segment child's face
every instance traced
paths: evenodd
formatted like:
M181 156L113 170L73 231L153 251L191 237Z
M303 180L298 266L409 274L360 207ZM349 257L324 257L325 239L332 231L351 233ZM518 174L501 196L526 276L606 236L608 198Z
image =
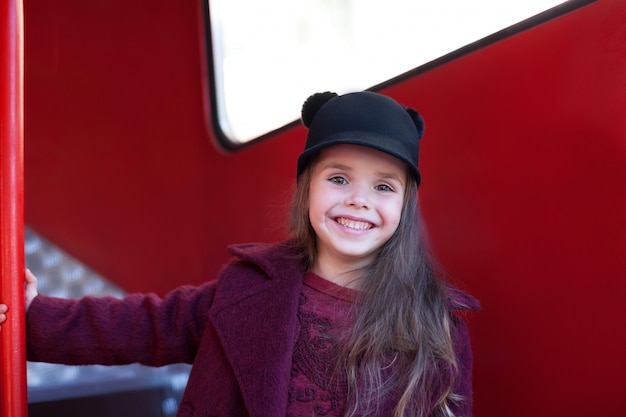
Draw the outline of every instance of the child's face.
M309 217L317 238L317 253L315 270L322 271L343 266L349 268L364 266L372 260L378 250L393 234L397 228L400 220L406 183L406 165L401 161L385 153L366 147L354 145L336 145L321 151L313 169L310 187L310 196Z

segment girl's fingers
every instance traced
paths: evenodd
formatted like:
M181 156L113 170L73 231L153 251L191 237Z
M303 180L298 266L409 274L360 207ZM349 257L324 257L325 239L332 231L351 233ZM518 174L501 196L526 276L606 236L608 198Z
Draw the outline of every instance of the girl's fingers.
M37 279L33 273L28 269L25 269L25 279L28 285L29 284L37 284Z
M6 314L5 314L8 310L8 306L4 304L0 304L0 324L4 323L6 320Z

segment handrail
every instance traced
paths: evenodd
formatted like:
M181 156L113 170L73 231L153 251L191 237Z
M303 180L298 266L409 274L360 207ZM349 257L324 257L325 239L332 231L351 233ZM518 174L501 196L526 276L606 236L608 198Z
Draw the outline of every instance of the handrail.
M0 334L0 417L27 417L26 351L25 344L24 287L24 266L23 161L23 0L2 0L0 8L0 113L0 301L9 305L10 309Z

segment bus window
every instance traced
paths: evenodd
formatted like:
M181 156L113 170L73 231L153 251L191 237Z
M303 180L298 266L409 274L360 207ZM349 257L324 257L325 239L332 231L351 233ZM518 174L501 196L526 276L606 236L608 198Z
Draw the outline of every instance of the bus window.
M224 146L231 149L298 119L298 111L303 101L314 92L330 90L340 93L368 88L406 72L562 3L573 3L560 0L439 0L435 1L391 0L328 1L324 0L208 0L210 34L208 44L210 51L213 114Z

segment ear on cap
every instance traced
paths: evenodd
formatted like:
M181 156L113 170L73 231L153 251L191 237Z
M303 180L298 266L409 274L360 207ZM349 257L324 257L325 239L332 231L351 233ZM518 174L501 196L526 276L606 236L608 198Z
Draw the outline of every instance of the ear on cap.
M301 113L301 120L305 127L309 127L314 117L321 107L327 102L331 99L338 96L338 94L333 92L324 92L320 93L316 93L308 97L306 101L304 102Z
M411 108L406 108L406 110L409 115L412 119L418 131L418 139L422 138L424 132L425 124L423 117L415 110Z

